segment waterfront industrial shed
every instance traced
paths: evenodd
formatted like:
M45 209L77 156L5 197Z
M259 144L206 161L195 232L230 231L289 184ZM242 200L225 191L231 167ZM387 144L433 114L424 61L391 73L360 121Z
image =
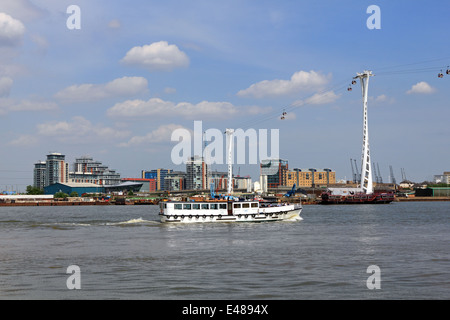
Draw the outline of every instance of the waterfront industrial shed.
M75 192L80 196L84 194L95 193L127 192L129 191L138 192L142 187L143 183L137 183L128 181L126 182L114 185L103 186L95 184L87 183L69 183L65 184L61 183L57 183L44 187L44 193L48 195L56 194L58 192L63 192L69 195L73 192Z
M48 186L44 187L44 193L48 195L53 195L57 193L57 192L61 192L65 193L69 195L73 192L77 192L79 196L86 193L105 193L105 188L99 185L88 183L80 183L72 184L68 183L66 184L60 183L56 183Z

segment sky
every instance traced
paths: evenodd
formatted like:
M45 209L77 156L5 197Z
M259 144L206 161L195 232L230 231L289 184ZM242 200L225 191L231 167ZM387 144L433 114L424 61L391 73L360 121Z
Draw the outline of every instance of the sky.
M289 161L289 168L331 168L339 179L352 179L350 159L360 159L362 144L362 97L359 83L347 90L356 73L371 70L374 74L369 83L369 138L372 161L378 164L384 183L390 180L389 166L393 167L395 180L400 181L402 168L408 180L422 182L450 170L449 125L450 76L445 73L450 61L448 1L323 0L319 1L181 0L174 1L0 0L0 189L24 189L33 182L33 164L51 152L61 152L72 165L76 157L88 155L116 170L124 177L140 177L140 171L161 168L185 170L185 165L174 163L172 152L180 142L171 138L177 130L194 133L194 122L200 123L203 131L210 129L223 132L228 128L248 130L278 130L278 156ZM259 165L246 160L233 166L234 173L259 179ZM211 164L212 171L226 171L225 164ZM380 11L367 11L370 5L377 5ZM442 69L444 78L437 76ZM369 28L377 23L379 28Z

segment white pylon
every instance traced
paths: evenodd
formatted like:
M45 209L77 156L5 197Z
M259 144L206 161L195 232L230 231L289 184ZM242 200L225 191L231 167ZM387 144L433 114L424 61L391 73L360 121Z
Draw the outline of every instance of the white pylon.
M370 157L369 139L368 126L368 91L369 77L373 75L371 71L365 71L362 73L357 73L355 79L358 78L361 83L363 102L363 137L362 156L361 179L360 183L361 191L367 194L373 193L373 186L372 171Z
M227 157L228 165L228 172L227 191L228 195L231 195L233 191L232 174L232 163L233 159L232 155L233 147L233 137L234 129L226 129L227 140L228 146L228 159Z

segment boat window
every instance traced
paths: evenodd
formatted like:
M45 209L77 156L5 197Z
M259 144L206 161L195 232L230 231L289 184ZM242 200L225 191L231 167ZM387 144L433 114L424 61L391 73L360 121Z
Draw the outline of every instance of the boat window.
M236 203L232 206L235 208L241 208L241 204L240 203Z
M187 210L191 210L191 204L184 204L183 209Z
M242 203L242 208L249 208L250 206L250 204L248 203L244 203L243 205Z
M196 203L198 204L192 204L192 209L195 210L199 210L200 208L200 204Z
M251 203L251 207L254 208L258 208L258 203Z
M214 209L214 210L218 209L218 204L210 204L210 209Z
M201 209L205 209L208 210L209 209L209 205L207 204L201 204Z
M227 209L227 204L219 204L219 208L222 209Z
M182 204L175 204L174 207L175 210L181 210L182 208Z

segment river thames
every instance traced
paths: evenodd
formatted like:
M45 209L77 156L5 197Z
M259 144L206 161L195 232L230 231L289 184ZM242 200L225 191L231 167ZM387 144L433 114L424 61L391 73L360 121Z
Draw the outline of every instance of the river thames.
M90 206L68 207L0 207L0 299L134 299L157 300L231 300L384 299L450 299L450 202L420 202L408 203L396 202L386 205L349 205L333 206L305 205L301 214L303 221L287 222L195 224L175 225L159 223L158 206ZM68 289L68 266L78 266L80 289ZM372 274L367 270L370 265L378 267L378 289L370 289L367 283Z

